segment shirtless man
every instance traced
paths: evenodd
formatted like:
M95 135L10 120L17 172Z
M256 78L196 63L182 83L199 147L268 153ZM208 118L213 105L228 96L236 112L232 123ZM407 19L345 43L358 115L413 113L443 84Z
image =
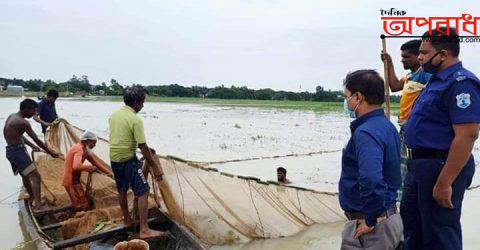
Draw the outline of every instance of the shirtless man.
M38 105L34 100L26 99L20 103L20 108L19 112L10 115L6 120L3 132L7 143L6 152L7 159L10 161L14 175L20 173L24 185L31 199L33 196L33 211L39 213L47 208L41 202L41 189L40 185L41 181L40 176L26 149L25 144L31 147L33 151L40 151L40 148L55 158L59 157L59 154L48 148L37 136L32 129L30 123L24 118L30 118L36 114L36 109ZM27 140L23 135L25 132L30 136L37 145Z

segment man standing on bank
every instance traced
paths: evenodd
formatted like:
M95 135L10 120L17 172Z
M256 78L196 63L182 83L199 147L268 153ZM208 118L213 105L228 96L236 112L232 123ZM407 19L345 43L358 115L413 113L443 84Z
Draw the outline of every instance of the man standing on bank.
M397 248L401 240L402 232L402 222L396 207L397 191L401 184L400 165L400 144L398 132L394 126L386 117L381 106L384 101L384 81L375 70L358 70L347 75L344 82L345 110L351 117L356 118L350 125L352 135L342 154L342 170L339 185L339 196L340 204L348 219L342 234L342 250L364 249L377 250L393 250Z
M460 221L462 204L464 193L471 183L474 172L474 160L471 153L474 143L478 136L480 119L480 81L474 74L464 68L458 58L460 49L459 39L454 28L450 28L451 36L446 36L447 27L441 27L440 31L434 30L431 35L427 32L423 35L423 39L420 49L419 59L425 71L434 74L416 101L405 127L406 143L409 149L408 172L405 180L401 208L401 214L404 225L404 249L462 249L462 235Z
M421 69L419 59L418 61L419 52L419 48L421 44L421 39L416 40L411 40L403 44L400 49L401 53L403 68L410 71L407 75L399 79L397 77L391 56L387 52L382 52L381 59L386 61L389 69L389 82L391 90L394 92L402 91L402 96L400 102L400 107L398 119L398 122L401 127L405 124L409 116L414 103L421 91L429 81L431 74L428 73Z
M127 227L133 223L128 210L127 191L131 188L134 194L138 199L138 210L140 222L140 238L144 239L161 236L162 232L150 229L147 222L148 208L149 185L146 180L141 167L141 163L136 156L136 149L140 148L141 152L145 159L151 167L151 171L157 181L161 181L163 174L161 168L154 159L150 149L147 145L144 131L143 122L137 114L143 107L148 92L142 86L134 85L128 88L124 96L124 102L126 105L113 113L109 118L110 138L110 153L111 165L119 194L119 200L124 218L124 223Z
M389 85L393 92L402 91L402 95L400 101L398 121L400 128L401 156L401 165L402 181L407 171L406 161L407 163L408 158L406 154L406 147L404 141L404 126L409 116L414 103L422 90L431 78L431 74L427 73L420 67L420 63L418 59L420 44L421 46L421 39L416 40L411 40L403 44L400 49L401 53L403 68L410 71L407 75L399 79L397 77L391 56L387 53L382 51L381 57L382 61L386 61L388 68Z

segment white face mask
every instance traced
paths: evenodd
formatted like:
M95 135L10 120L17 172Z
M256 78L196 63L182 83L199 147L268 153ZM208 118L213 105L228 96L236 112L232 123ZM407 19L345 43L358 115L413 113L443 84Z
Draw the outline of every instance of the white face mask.
M84 149L86 149L86 153L90 155L91 154L93 153L92 147L91 149L89 146L85 146L87 147Z

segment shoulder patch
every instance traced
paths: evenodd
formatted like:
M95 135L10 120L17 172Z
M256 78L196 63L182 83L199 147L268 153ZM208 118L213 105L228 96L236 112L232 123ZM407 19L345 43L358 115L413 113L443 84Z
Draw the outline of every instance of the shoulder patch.
M464 75L461 75L456 77L456 81L458 81L459 82L464 80L468 78Z
M457 101L457 106L460 108L465 109L471 105L470 93L461 93L455 97Z
M460 71L457 71L455 74L455 80L458 82L462 81L468 78L467 77L467 76Z
M480 85L480 81L476 76L476 75L469 71L465 69L463 69L458 71L453 75L453 79L454 77L455 81L460 82L466 80L471 80L477 84Z

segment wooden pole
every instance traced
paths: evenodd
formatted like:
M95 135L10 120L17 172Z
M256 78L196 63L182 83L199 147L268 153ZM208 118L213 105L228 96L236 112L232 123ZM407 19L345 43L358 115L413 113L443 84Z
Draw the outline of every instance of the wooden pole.
M390 98L390 91L389 76L388 63L386 59L384 59L384 68L385 96L386 115L389 120L390 120L391 111ZM382 48L384 53L386 53L387 52L386 47L386 38L382 36Z

